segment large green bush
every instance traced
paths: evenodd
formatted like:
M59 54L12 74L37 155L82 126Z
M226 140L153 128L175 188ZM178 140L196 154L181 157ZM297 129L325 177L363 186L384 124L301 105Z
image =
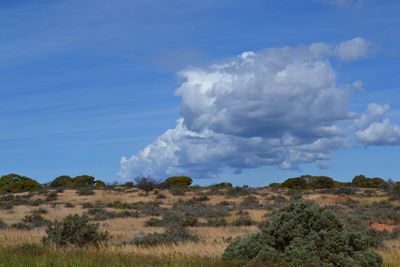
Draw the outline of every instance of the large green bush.
M12 193L29 191L36 190L42 188L42 187L39 183L34 180L30 178L26 177L16 174L9 174L0 177L0 192L7 192Z
M373 178L368 178L363 175L356 175L352 180L352 185L357 187L370 188L379 188L385 184L385 181L381 178L377 177Z
M382 262L382 257L373 251L367 250L370 244L365 237L358 233L344 231L343 226L336 215L324 207L321 207L310 201L300 201L291 204L283 208L272 216L267 227L264 228L261 233L251 235L238 240L230 244L223 254L223 258L229 260L239 260L257 262L267 265L272 264L280 264L284 266L336 266L341 267L372 266L381 266Z
M313 189L332 188L340 184L331 178L326 176L321 176L303 175L303 176L292 178L290 178L284 181L280 186L292 189Z
M71 184L72 177L65 175L63 175L56 178L51 182L50 181L49 187L56 188L61 187L65 187L69 184Z
M49 243L51 242L59 246L76 245L74 246L82 247L89 244L96 245L100 242L108 240L109 236L107 232L98 232L98 224L89 223L89 217L75 214L76 215L70 215L64 218L62 222L57 222L50 224L46 230L47 236L43 238L44 243Z
M193 179L187 176L174 176L166 179L163 183L168 186L172 187L179 186L186 187L192 184L193 180Z

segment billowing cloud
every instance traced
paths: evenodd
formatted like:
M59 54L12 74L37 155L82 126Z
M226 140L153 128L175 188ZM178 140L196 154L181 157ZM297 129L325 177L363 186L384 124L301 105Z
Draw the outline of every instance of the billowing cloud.
M363 91L362 81L356 81L348 85L338 86L335 71L329 60L331 56L338 55L344 60L351 61L366 55L368 43L360 37L340 44L335 48L323 43L315 43L308 46L275 48L256 52L246 52L236 57L204 67L185 69L178 74L181 84L175 94L181 97L180 112L181 117L177 122L177 126L165 132L143 150L129 158L122 157L120 176L125 179L131 178L141 174L162 177L176 175L190 175L197 178L215 177L225 168L230 168L239 173L242 169L270 166L280 169L298 169L302 164L311 163L321 168L329 167L329 158L332 151L342 148L349 147L348 142L353 136L361 143L369 145L393 145L400 144L400 126L392 125L384 116L390 107L386 105L370 104L365 114L357 114L348 110L349 90Z
M365 40L362 38L358 37L351 40L340 43L336 48L337 55L344 61L350 62L358 59L367 57L370 53L372 49L372 43Z
M200 178L213 177L227 167L239 172L243 169L265 166L272 166L281 169L298 169L301 164L313 163L322 168L328 167L327 161L332 151L347 146L347 139L339 124L353 119L354 114L348 111L348 86L339 87L336 83L336 73L329 61L332 50L328 44L316 43L308 46L275 48L257 52L246 52L236 57L204 67L187 69L179 73L181 85L175 93L183 99L179 108L182 118L178 120L176 128L168 130L142 151L129 158L121 158L121 178L129 178L142 174L158 177L185 174Z
M368 107L367 112L358 119L354 121L354 127L357 129L356 134L357 139L360 143L368 145L400 145L400 126L391 124L388 118L384 118L385 113L390 109L389 105L370 104Z

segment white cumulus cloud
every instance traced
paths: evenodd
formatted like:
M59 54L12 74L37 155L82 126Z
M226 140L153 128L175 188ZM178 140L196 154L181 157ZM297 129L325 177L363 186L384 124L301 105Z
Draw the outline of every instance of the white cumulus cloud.
M357 139L360 143L368 145L400 145L400 125L395 125L390 123L389 119L384 118L385 113L391 108L387 105L369 104L367 112L358 119L354 121L353 125L357 129L356 134Z
M358 59L367 57L370 53L372 49L373 45L372 43L365 40L362 38L358 37L351 40L340 43L336 48L336 52L337 54L343 61L350 62Z
M175 93L181 97L180 113L182 118L178 120L176 128L168 130L142 151L128 158L122 158L120 176L126 179L142 174L160 177L185 174L200 178L213 177L227 167L239 172L243 169L270 166L282 169L297 169L303 163L315 163L318 167L327 168L331 151L347 146L347 138L340 126L341 122L353 120L353 113L348 112L348 86L340 87L336 85L336 73L329 61L329 57L332 53L329 44L317 43L308 46L275 48L257 52L246 52L236 57L204 67L187 69L180 72L181 85Z

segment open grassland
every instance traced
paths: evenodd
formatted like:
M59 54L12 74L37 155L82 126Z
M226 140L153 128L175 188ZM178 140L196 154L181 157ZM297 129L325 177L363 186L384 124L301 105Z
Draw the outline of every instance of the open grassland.
M399 201L389 201L389 197L382 189L364 190L360 189L350 194L339 194L331 190L297 191L282 189L261 188L255 189L246 187L217 189L209 188L192 188L179 195L174 195L168 190L159 190L145 195L143 191L133 188L96 189L92 195L78 195L76 190L44 190L32 193L0 195L0 219L4 223L0 230L0 266L240 266L239 263L222 261L221 256L227 246L236 238L258 232L263 222L268 221L268 216L291 201L299 199L308 199L330 208L339 215L347 227L367 232L372 230L376 243L374 249L384 257L384 266L400 266L400 240L397 234L400 217ZM60 248L51 245L45 246L42 242L48 222L59 221L72 214L88 215L93 223L99 223L99 230L108 232L112 238L99 246L81 248L71 247ZM198 241L188 241L148 246L139 246L132 243L133 238L143 237L153 233L164 233L171 220L184 224L189 233L197 237ZM381 232L369 228L373 223L389 225L394 228L394 232ZM41 219L26 219L34 213L39 214ZM155 221L152 226L151 219Z

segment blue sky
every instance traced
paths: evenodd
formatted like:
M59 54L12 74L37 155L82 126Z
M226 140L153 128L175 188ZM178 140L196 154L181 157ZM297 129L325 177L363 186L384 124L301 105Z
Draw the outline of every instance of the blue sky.
M183 81L175 74L190 67L201 67L248 52L286 46L293 47L319 42L334 46L357 37L370 42L372 48L367 57L349 64L331 58L338 84L347 84L358 80L362 81L364 91L352 94L349 101L351 111L363 113L369 103L388 104L392 107L385 116L395 125L400 124L400 48L400 3L395 0L322 1L308 0L258 0L186 1L182 0L160 1L97 0L93 1L15 1L3 0L0 4L0 104L0 173L19 173L46 182L60 175L90 174L110 182L119 179L121 156L129 157L139 152L169 129L173 129L181 116L179 109L181 98L173 94ZM217 179L195 179L198 184L207 184L227 180L236 184L262 185L307 173L326 175L342 180L348 180L359 173L398 180L400 150L397 143L382 146L357 143L345 149L335 149L330 153L329 168L320 170L312 163L301 164L299 170L289 169L283 170L269 165L243 169L241 174L234 174L231 168L222 166Z

